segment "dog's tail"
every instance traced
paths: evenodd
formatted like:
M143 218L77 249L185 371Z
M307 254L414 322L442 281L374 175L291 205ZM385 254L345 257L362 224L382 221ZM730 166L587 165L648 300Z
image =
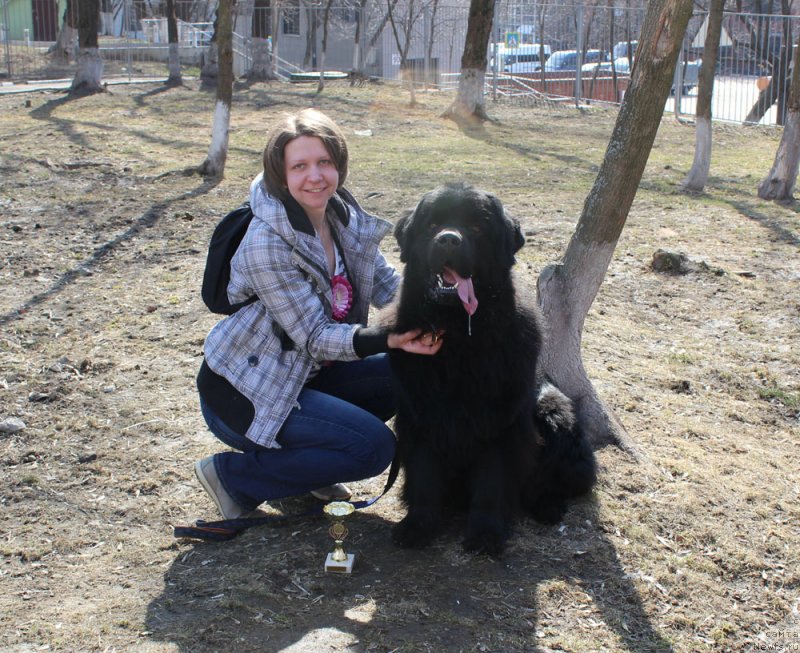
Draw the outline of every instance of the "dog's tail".
M572 400L551 383L545 382L540 389L537 400L536 415L545 444L543 459L543 467L552 477L552 484L558 486L562 495L566 498L578 496L587 493L597 480L597 462L591 447L581 430Z
M536 416L554 432L571 431L576 427L576 421L573 403L571 399L555 386L548 382L544 382L540 388L537 400Z

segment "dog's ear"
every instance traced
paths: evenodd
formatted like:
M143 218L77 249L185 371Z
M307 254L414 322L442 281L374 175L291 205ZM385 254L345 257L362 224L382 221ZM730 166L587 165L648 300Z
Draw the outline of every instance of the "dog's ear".
M511 222L511 226L513 233L513 250L515 253L524 246L526 241L519 222L517 219L508 217L507 215L507 219Z
M414 215L414 211L412 210L398 220L395 226L394 235L400 249L400 258L401 262L406 263L408 258L407 245L408 236L407 232Z
M489 194L493 211L499 218L498 222L502 223L505 228L505 235L504 242L510 257L510 264L513 265L515 261L514 254L525 245L525 238L518 220L509 216L505 210L500 200L494 194Z

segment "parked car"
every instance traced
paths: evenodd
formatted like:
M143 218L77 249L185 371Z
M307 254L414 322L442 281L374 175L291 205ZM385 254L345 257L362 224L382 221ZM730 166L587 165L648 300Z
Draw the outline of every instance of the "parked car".
M633 58L639 42L635 40L630 42L626 41L618 42L613 48L611 57L612 59L627 58Z
M699 71L702 61L698 59L694 61L678 63L682 72L682 94L687 95L693 87L697 85L699 76ZM585 73L594 74L595 70L599 72L606 72L610 75L612 68L612 63L610 62L591 63L583 65L581 70ZM625 55L614 60L613 64L617 74L626 75L630 73L630 68L631 60ZM676 68L674 81L671 93L674 94L676 90L676 85L680 71Z
M602 72L606 72L610 73L612 69L612 61L604 61L606 62L584 64L581 69L584 73L594 74L595 71ZM615 59L613 62L613 66L618 74L626 74L630 73L629 60L626 55Z
M682 94L686 95L698 84L699 76L699 72L702 62L701 58L696 60L685 62L679 62L676 68L671 94L676 92L676 85L679 75L682 74Z
M499 72L517 73L524 72L534 72L540 70L542 62L539 60L543 53L545 62L551 54L551 48L549 45L535 44L527 44L521 45L515 48L506 48L504 44L498 45L498 59L500 63L498 67ZM490 68L493 68L493 53L489 52L492 57L490 61Z
M554 52L546 62L544 68L545 72L572 71L577 70L578 60L578 52L575 50L563 50ZM605 60L605 54L602 50L592 49L587 50L583 58L583 62L596 64Z

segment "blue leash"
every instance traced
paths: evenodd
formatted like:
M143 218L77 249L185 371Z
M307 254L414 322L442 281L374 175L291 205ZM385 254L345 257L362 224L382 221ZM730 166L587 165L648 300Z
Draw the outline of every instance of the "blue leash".
M272 515L254 518L243 518L215 521L197 520L193 526L174 526L174 537L198 539L209 541L226 541L234 538L242 532L250 528L263 525L281 523L293 519L321 513L325 504L321 504L300 513L288 515ZM355 509L362 509L372 505L387 493L393 485L398 475L399 465L396 457L392 463L384 489L380 495L367 500L351 502Z

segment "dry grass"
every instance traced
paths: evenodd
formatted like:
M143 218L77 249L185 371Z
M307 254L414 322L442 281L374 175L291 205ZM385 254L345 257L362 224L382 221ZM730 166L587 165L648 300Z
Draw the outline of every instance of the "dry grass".
M687 197L676 190L692 160L693 129L665 119L616 255L585 327L584 352L589 373L648 457L641 465L610 448L599 453L603 475L594 496L575 505L557 529L523 521L502 560L463 554L458 526L422 553L398 550L389 541L389 527L403 514L395 491L352 519L348 547L359 556L353 577L326 577L321 564L330 544L322 519L298 519L278 528L254 530L225 545L174 541L170 527L212 514L212 506L192 477L191 463L218 448L201 421L193 385L206 333L215 320L201 305L198 290L207 239L218 217L241 201L258 164L268 122L284 111L313 104L332 114L347 130L354 158L349 185L369 209L394 220L424 192L444 180L469 180L497 193L529 234L518 264L520 284L532 285L539 269L562 253L603 156L614 113L490 105L496 121L469 135L437 117L448 98L422 93L415 108L397 88L329 85L321 98L304 88L260 84L237 91L226 180L215 184L180 172L205 158L213 98L194 89L136 86L78 100L46 94L0 97L0 319L0 418L20 416L26 430L0 436L0 478L2 482L0 631L1 651L284 651L299 652L746 651L758 643L797 649L799 643L800 463L800 226L796 206L759 202L754 188L769 168L780 135L777 130L716 127L713 174L705 194ZM712 269L674 278L653 272L648 265L657 248L681 250ZM358 484L361 497L379 493L383 478ZM292 512L307 504L299 498L276 507Z

